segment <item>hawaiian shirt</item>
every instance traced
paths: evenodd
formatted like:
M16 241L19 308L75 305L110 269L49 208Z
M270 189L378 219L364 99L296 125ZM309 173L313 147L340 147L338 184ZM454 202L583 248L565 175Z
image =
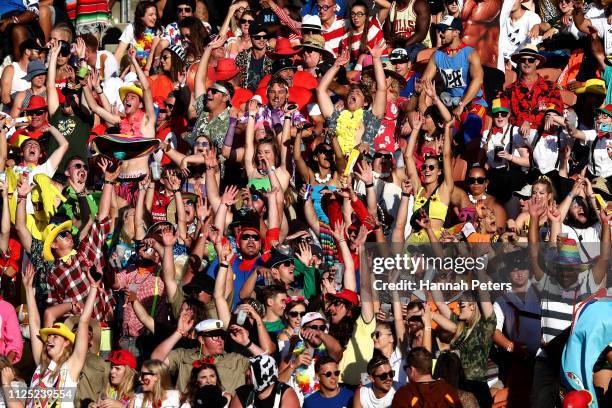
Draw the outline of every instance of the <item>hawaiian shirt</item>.
M239 75L240 87L247 88L247 84L250 82L248 77L250 64L252 59L252 53L251 49L247 50L244 50L237 54L235 61L236 66L240 69ZM266 54L263 58L263 70L261 73L261 78L268 74L272 74L272 65L273 61ZM274 50L268 47L268 51L272 51Z
M487 375L487 362L489 353L492 343L492 337L496 328L496 316L494 313L486 319L483 315L470 332L467 325L460 335L452 341L450 346L452 351L457 351L465 372L466 379L473 381L486 381ZM452 313L451 318L454 323L458 323L458 316Z
M195 105L197 117L196 123L191 134L186 141L191 145L199 135L207 135L211 140L215 147L219 149L223 148L223 142L229 127L229 116L230 112L229 108L226 109L210 121L205 105L207 96L208 95L204 94L196 99Z
M43 241L33 238L32 238L29 255L29 258L36 272L34 279L33 285L35 289L37 303L39 307L46 304L48 293L49 291L47 282L50 272L53 268L53 263L45 260L43 256Z
M162 40L168 41L172 45L177 45L185 47L185 44L183 44L182 37L180 30L177 23L174 22L169 24L164 28L162 36Z
M517 81L504 90L502 95L510 100L512 115L515 118L513 124L520 126L526 121L530 123L532 128L539 128L543 123L546 110L553 104L558 111L563 112L564 105L557 84L546 80L542 77L538 75L538 79L533 85L531 90L523 85L522 81Z
M107 235L110 231L111 221L108 217L101 221L97 221L92 225L90 233L80 242L75 254L66 261L56 259L53 269L49 272L48 281L49 290L47 300L47 304L57 304L69 302L76 302L83 305L89 292L89 283L87 274L92 266L96 266L101 271L104 266L104 256L103 247ZM98 298L94 306L94 311L92 317L101 322L111 321L115 302L110 291L102 285L98 293Z

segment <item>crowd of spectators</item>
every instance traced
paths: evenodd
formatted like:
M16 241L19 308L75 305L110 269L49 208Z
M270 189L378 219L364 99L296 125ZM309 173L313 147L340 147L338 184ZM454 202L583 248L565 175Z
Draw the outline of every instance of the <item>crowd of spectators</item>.
M396 0L165 0L133 2L134 15L120 34L110 15L114 0L1 0L0 5L0 215L0 403L9 408L332 407L612 407L612 311L609 296L612 211L612 3L604 0ZM451 285L491 281L508 283L505 292L472 285L470 290L378 290L378 279L394 285L408 277L392 267L380 275L372 270L374 253L483 258L485 266L464 271L443 266L414 266L410 280Z

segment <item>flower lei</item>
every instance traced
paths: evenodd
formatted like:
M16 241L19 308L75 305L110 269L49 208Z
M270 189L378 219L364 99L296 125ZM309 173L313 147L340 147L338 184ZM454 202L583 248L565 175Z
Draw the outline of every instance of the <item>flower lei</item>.
M355 138L357 131L358 131L363 120L363 109L359 109L353 112L351 112L345 109L340 114L337 121L336 130L337 138L343 153L346 154L350 152L355 145Z
M481 200L487 200L487 197L484 193L480 199L475 198L472 194L468 193L468 198L471 203L476 204Z

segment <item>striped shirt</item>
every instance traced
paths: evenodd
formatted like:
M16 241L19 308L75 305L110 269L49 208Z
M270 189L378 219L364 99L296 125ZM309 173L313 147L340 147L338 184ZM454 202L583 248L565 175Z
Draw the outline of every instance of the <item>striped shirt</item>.
M541 321L542 335L542 340L545 344L549 342L571 325L575 305L582 301L605 285L605 278L599 284L595 283L591 270L587 270L579 274L576 284L569 288L563 288L555 279L546 274L540 281L533 279L532 283L539 292L540 297L542 317ZM538 355L541 355L543 349L539 349Z
M349 46L349 40L350 42L350 47L352 54L353 58L358 58L360 54L359 49L360 49L362 32L350 34L350 32L344 36L341 42L341 49L347 49ZM368 46L372 48L383 39L383 32L378 18L375 16L370 19L370 25L367 38L368 40Z
M326 42L325 45L325 49L331 52L336 56L339 50L341 42L345 37L347 32L347 28L348 24L346 20L334 17L334 21L328 29L324 28L324 31L322 35Z

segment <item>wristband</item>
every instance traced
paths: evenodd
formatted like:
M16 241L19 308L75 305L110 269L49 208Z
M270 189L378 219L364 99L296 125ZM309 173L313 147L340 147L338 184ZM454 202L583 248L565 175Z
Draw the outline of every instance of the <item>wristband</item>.
M229 265L226 263L220 263L219 266L221 268L229 268Z
M18 199L23 199L27 198L27 196L18 194Z
M374 183L368 183L370 184L365 184L366 189L368 188L372 188L374 185Z
M248 349L253 343L250 339L249 342L247 345L243 346Z
M105 178L104 183L104 184L115 185L115 182L114 181L106 180Z
M83 191L84 192L76 193L77 197L85 197L86 195L87 194Z
M178 193L180 193L180 189L175 189L177 190L173 190L171 191L175 194Z
M257 114L249 114L249 118L251 118L255 119L256 115Z
M410 195L411 194L404 192L402 192L401 195L403 197L408 197L409 199Z
M292 119L290 115L285 115L284 118L284 120L290 120Z

